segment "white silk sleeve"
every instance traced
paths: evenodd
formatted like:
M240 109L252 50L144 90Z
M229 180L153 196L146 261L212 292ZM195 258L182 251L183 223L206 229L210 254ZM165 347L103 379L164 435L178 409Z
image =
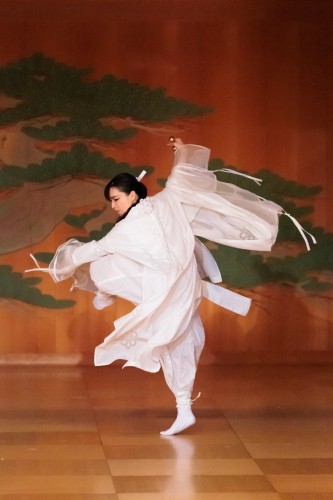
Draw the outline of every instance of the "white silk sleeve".
M204 147L196 145L182 145L176 150L173 168L165 186L176 194L183 205L188 220L195 235L220 244L243 249L265 251L270 250L276 239L278 228L278 217L283 211L280 206L238 186L218 181L214 172L208 169L210 150Z
M72 259L75 266L81 266L82 264L94 261L108 254L113 253L111 247L109 250L107 247L103 246L98 242L94 240L89 242L82 245L74 250L72 254Z
M49 265L48 271L55 282L63 281L74 276L76 269L76 265L74 264L72 256L74 251L82 245L82 243L75 239L71 239L59 246L55 253L55 254Z

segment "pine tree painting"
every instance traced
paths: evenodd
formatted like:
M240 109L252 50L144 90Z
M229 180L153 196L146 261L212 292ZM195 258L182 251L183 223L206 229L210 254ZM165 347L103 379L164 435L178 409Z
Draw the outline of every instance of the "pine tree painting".
M43 248L42 241L62 222L70 226L74 238L79 228L81 240L98 239L113 227L103 221L103 209L85 212L87 206L99 203L105 180L122 171L127 171L137 175L144 169L151 175L155 166L119 163L112 156L112 149L135 136L142 129L149 131L161 130L172 122L201 116L212 111L209 107L202 106L169 96L165 89L154 89L107 75L97 81L92 80L90 69L79 69L59 63L40 54L36 54L28 58L15 61L0 68L0 142L7 147L0 149L0 199L1 255L7 255L40 243L41 251L36 255L41 261L48 262L53 256ZM282 218L279 240L273 253L268 255L213 245L209 246L222 269L225 284L238 288L252 289L267 283L295 286L307 293L324 294L333 287L331 276L333 265L333 235L318 227L313 227L307 219L313 209L310 205L304 206L304 200L310 200L321 191L321 187L306 187L282 178L266 170L257 172L256 176L263 179L263 187L254 187L248 180L220 173L220 180L234 183L275 201L301 221L305 228L317 237L318 243L309 253L299 248L299 234L287 218ZM6 265L0 265L0 297L49 308L72 307L75 302L61 300L42 294L38 288L41 279L24 276ZM11 140L15 143L15 164L8 162L5 152ZM215 170L224 166L222 159L211 160L210 168ZM81 215L73 215L73 209L82 210Z
M7 146L8 141L13 141L18 164L7 164L4 151L0 152L1 167L0 172L0 222L2 234L0 249L0 254L4 255L37 244L45 239L62 220L71 224L71 210L99 202L105 181L121 171L127 171L137 176L144 168L150 174L154 167L147 165L133 166L123 163L118 163L108 154L114 145L133 137L142 128L153 130L172 120L198 116L208 112L208 108L168 96L164 89L154 89L106 75L99 81L89 80L90 70L73 68L59 63L40 54L36 54L29 58L16 61L0 68L0 141ZM40 278L25 278L4 265L0 270L1 287L0 296L11 298L45 307L64 307L70 304L35 293ZM83 214L81 218L85 223L98 215L87 217ZM31 290L32 294L20 293L19 279L23 290ZM14 294L11 286L15 280L16 285ZM20 148L25 151L20 157Z

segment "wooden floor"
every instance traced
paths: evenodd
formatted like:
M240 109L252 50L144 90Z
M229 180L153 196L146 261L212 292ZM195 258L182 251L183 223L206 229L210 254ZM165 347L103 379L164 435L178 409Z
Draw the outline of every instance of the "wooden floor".
M198 419L196 425L177 437L161 438L158 433L170 425L175 415L174 402L160 373L153 375L130 368L123 370L118 366L101 368L86 367L0 367L0 500L38 499L133 500L167 499L172 500L278 500L333 500L333 366L254 367L222 367L202 366L199 370L195 388L203 393L193 406Z

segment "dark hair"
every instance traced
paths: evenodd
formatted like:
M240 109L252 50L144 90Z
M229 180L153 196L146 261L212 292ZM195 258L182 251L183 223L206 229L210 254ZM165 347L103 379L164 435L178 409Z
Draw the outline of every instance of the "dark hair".
M139 203L141 199L147 198L147 188L142 182L138 181L136 177L128 173L121 173L113 177L104 188L104 196L106 200L111 201L110 196L110 189L113 187L117 188L120 192L124 192L128 195L133 191L137 194L139 198L137 202L132 205L122 216L118 218L117 222L123 220L128 214L133 207Z
M110 201L110 188L114 187L118 189L118 190L127 194L130 194L131 191L133 191L138 195L139 199L143 199L147 197L147 188L143 183L138 181L136 177L128 173L121 173L113 177L104 188L104 196L106 200Z

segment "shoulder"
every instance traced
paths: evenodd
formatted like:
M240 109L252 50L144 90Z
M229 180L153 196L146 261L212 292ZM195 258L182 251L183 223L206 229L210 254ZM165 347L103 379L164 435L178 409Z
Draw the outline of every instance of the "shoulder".
M145 199L141 199L139 203L134 207L132 209L129 214L132 217L140 216L149 214L153 212L154 208L154 203L152 198L150 197L146 197Z

